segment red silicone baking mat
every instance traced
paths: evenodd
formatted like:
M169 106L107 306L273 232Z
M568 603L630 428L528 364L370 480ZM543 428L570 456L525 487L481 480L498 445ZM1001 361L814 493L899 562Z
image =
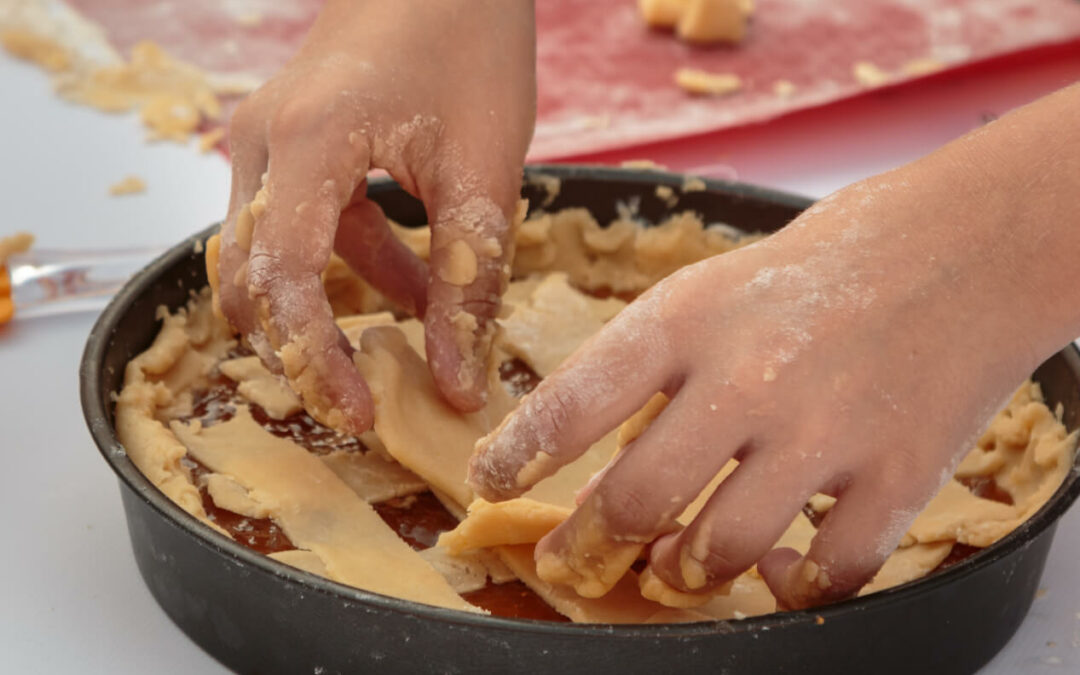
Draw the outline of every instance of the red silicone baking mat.
M855 95L867 88L852 75L855 62L868 61L889 75L891 84L914 78L903 73L904 65L916 59L934 59L949 68L1012 52L1080 38L1080 3L1075 0L759 0L747 41L736 47L695 48L680 43L669 33L647 30L639 19L636 0L537 0L539 96L537 130L529 158L536 160L575 155L737 126ZM153 39L176 55L215 72L248 72L265 78L290 57L321 4L321 0L68 0L70 4L104 26L113 43L124 51L140 39ZM720 98L691 97L674 84L673 75L680 66L738 74L745 84L740 92ZM785 98L773 92L776 81L783 79L793 83L795 92Z

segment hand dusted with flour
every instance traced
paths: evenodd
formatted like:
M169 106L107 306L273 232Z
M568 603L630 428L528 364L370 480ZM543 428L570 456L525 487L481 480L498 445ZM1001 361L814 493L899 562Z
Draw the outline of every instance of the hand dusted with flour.
M496 431L479 442L470 466L470 483L489 501L515 497L568 462L639 409L659 390L672 401L583 492L578 510L536 546L537 572L549 582L571 584L583 595L599 595L649 545L649 577L657 591L706 592L756 564L783 607L806 607L850 596L873 576L921 509L952 474L956 464L1016 387L1042 360L1080 333L1080 273L1071 259L1080 248L1080 231L1074 225L1080 170L1080 85L1028 106L911 165L846 188L818 204L774 237L678 271L632 303L537 387ZM819 492L838 497L804 558L788 548L769 552L809 498ZM741 462L687 527L675 520L732 457Z
M487 354L513 248L509 225L516 207L523 159L532 132L535 110L533 3L459 2L352 2L329 0L299 52L285 68L238 107L229 130L234 169L230 207L222 233L217 273L221 310L271 368L285 375L313 416L341 431L358 434L372 426L372 395L351 362L351 350L335 325L320 279L333 251L386 296L425 321L430 367L442 394L460 410L476 410L485 403ZM432 223L431 263L427 264L394 237L380 208L366 198L366 175L371 168L384 168L409 192L423 201Z

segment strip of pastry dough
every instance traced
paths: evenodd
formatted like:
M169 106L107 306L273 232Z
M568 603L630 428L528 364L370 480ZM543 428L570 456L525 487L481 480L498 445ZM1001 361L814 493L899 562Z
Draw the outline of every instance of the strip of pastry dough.
M369 387L375 402L375 430L389 452L395 459L463 508L473 501L473 493L465 483L467 462L476 440L493 428L514 405L514 400L498 385L490 388L490 399L486 408L475 413L462 414L450 407L440 395L424 361L407 342L405 334L397 327L377 326L365 330L360 339L361 351L354 354L354 361Z
M570 286L565 273L553 273L546 277L533 288L524 302L512 304L509 316L498 321L502 329L501 346L510 354L521 359L543 378L549 375L581 344L599 330L627 304L616 298L597 299L586 295Z
M262 363L257 355L231 359L220 363L218 367L221 373L237 383L237 392L249 401L261 407L273 419L282 420L304 409L299 398L289 387L286 381L270 372Z
M469 507L467 517L453 530L443 533L439 539L439 544L455 554L470 550L536 542L570 516L571 509L543 503L531 499L519 498L497 503L492 503L482 499L475 500Z
M557 611L576 622L597 623L656 623L702 621L711 618L704 614L690 610L669 608L647 600L640 595L635 573L631 572L626 575L603 597L594 599L580 597L571 587L551 585L538 577L533 559L533 545L506 546L495 549L505 564L525 583Z
M320 459L288 440L270 434L255 422L246 406L239 406L233 419L204 429L197 421L189 425L173 421L172 430L193 457L215 471L229 475L246 488L251 498L264 504L274 520L297 547L313 552L324 562L329 578L363 589L433 605L469 611L481 611L462 599L439 574L388 527L375 511L334 474Z
M219 533L229 536L227 532L207 517L198 488L194 484L189 471L181 462L186 452L185 448L159 419L186 412L191 400L190 388L203 380L217 362L234 343L226 325L213 319L208 288L180 311L170 315L163 306L157 312L163 324L151 347L131 360L126 366L124 385L116 404L115 421L117 436L130 458L144 475L177 505Z

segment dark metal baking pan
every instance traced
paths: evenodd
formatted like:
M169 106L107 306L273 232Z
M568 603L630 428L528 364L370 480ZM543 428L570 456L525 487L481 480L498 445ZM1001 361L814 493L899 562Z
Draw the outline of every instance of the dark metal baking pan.
M201 242L216 229L210 228L180 243L135 276L104 311L89 337L80 368L82 405L90 431L104 458L118 476L134 554L143 579L160 606L189 637L230 668L249 673L421 672L470 673L556 672L561 674L609 672L848 673L972 672L988 661L1016 631L1032 603L1058 519L1080 493L1075 469L1043 510L998 544L928 579L816 610L781 613L744 620L662 625L579 625L486 617L425 606L347 587L278 563L211 531L168 500L136 469L116 440L110 394L121 387L125 363L149 346L159 327L154 311L160 305L177 308L206 283ZM531 167L527 174L559 177L562 189L544 208L587 207L603 223L615 216L618 201L637 208L642 217L655 221L669 209L655 193L656 185L668 185L681 195L684 177L666 172L582 167ZM750 231L779 229L810 204L809 200L741 184L706 180L704 190L683 193L676 208L697 210L708 222L724 222ZM1080 354L1072 345L1043 364L1035 374L1052 406L1061 403L1067 428L1075 429L1080 411ZM369 191L392 218L409 225L426 222L422 206L391 182L375 182ZM537 209L550 196L540 184L527 180L523 193Z

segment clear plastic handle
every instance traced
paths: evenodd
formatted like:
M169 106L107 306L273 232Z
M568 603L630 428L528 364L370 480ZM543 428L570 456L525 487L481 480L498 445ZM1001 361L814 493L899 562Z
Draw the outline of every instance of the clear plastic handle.
M166 249L156 247L145 248L88 250L35 249L9 258L7 264L11 279L16 320L76 312L101 310L112 296L132 275Z

